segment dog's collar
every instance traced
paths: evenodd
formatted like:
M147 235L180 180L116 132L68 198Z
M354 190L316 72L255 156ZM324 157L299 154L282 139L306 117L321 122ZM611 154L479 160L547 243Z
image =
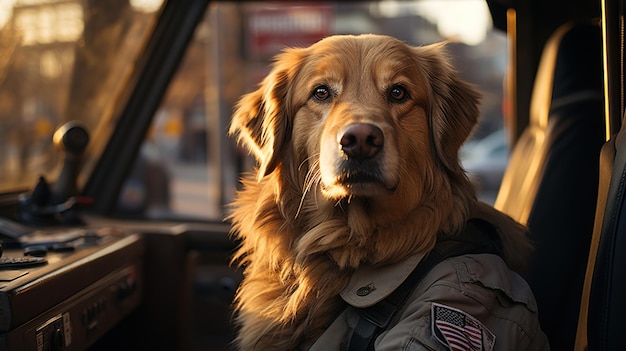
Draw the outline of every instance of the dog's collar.
M362 308L374 305L388 296L406 279L422 260L426 254L422 253L411 256L405 260L395 264L380 266L374 266L365 264L361 266L355 271L348 284L340 294L343 300L354 307Z

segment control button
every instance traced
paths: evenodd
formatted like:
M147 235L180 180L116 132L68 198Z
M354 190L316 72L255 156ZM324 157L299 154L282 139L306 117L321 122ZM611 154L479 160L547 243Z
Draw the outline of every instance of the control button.
M67 243L57 243L52 246L51 250L55 252L64 252L75 251L75 249L74 245Z
M28 246L24 248L24 255L27 256L41 257L46 256L46 255L48 251L46 247L42 245L31 245L33 246Z
M64 349L65 345L65 339L63 334L63 330L59 328L58 328L53 331L52 335L51 350L54 351L60 351Z

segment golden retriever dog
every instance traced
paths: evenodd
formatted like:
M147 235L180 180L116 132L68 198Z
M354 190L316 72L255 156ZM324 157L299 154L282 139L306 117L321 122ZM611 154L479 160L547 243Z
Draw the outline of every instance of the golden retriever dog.
M235 108L229 132L255 156L259 166L244 178L229 215L235 236L241 243L233 261L243 267L244 278L236 296L237 348L244 350L288 350L307 349L325 330L346 306L339 295L361 264L384 265L396 263L412 255L431 251L440 235L453 236L461 233L468 218L479 214L507 234L502 237L505 258L510 268L519 269L530 248L523 234L523 228L506 216L479 202L458 157L459 149L477 124L479 94L468 84L460 80L445 52L444 44L414 47L391 37L375 35L330 36L307 48L288 48L276 57L271 71L255 91L243 96Z

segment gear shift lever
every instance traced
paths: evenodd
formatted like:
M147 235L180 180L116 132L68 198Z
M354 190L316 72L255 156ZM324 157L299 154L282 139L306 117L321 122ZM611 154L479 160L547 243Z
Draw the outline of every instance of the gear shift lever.
M78 224L82 222L73 211L76 200L74 196L78 194L77 179L83 154L89 141L89 135L86 129L79 122L68 122L57 130L53 137L53 142L63 154L63 165L57 180L53 186L49 187L44 177L40 176L39 181L30 195L25 194L20 198L21 210L18 214L18 218L22 223L40 225L63 224Z
M57 201L62 202L77 194L77 179L83 154L89 141L89 135L86 129L82 125L77 122L68 122L62 126L54 133L53 142L59 150L63 152L63 166L60 174L52 189L53 201Z

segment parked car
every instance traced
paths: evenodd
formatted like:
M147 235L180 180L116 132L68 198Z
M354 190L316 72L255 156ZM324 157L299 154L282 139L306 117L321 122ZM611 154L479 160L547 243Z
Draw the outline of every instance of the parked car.
M508 163L510 150L506 140L505 129L499 129L479 140L469 141L460 149L460 156L462 164L476 187L480 197L491 203L495 200L495 195L499 188L506 168Z

